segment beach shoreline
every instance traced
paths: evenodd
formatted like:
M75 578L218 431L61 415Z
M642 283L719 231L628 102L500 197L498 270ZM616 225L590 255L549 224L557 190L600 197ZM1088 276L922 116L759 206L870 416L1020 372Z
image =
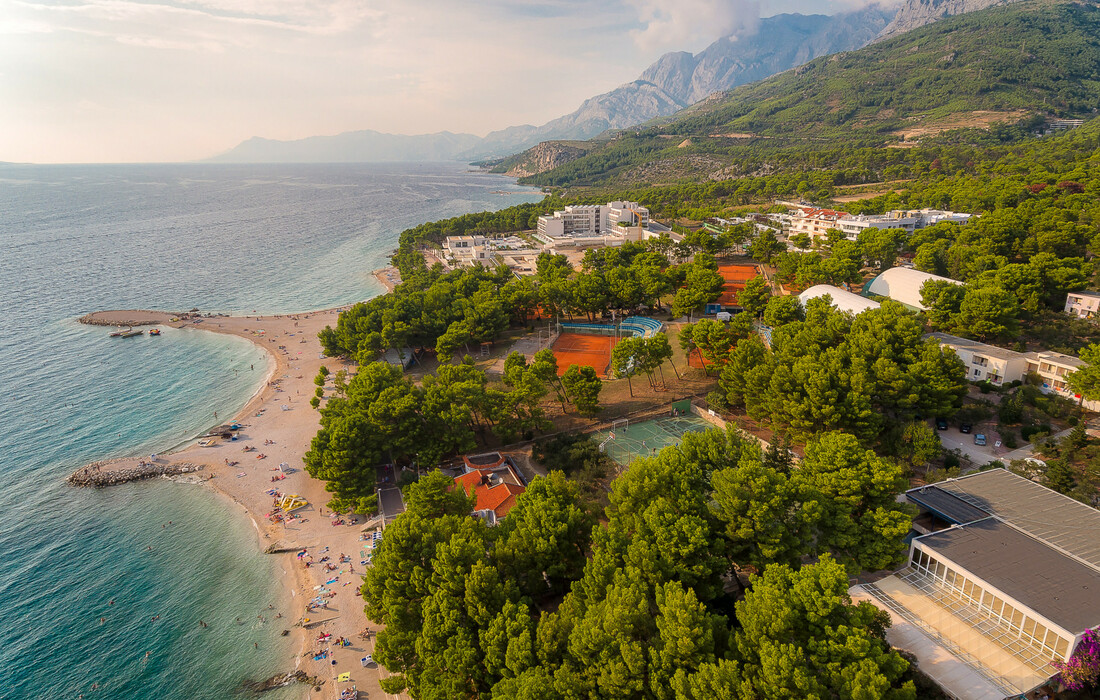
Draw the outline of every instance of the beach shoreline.
M290 605L281 621L294 637L295 658L287 661L287 672L299 669L326 680L319 693L311 690L302 697L334 698L353 685L370 697L395 697L382 691L378 681L384 672L379 666L361 667L360 658L373 652L373 639L362 636L367 628L363 599L358 595L362 575L360 534L365 526L361 515L356 525L334 526L325 504L330 500L323 483L306 474L302 459L318 429L320 414L308 404L317 388L313 381L323 364L332 372L353 366L337 358L324 357L317 334L327 325L333 325L341 308L269 316L181 315L177 313L141 310L102 311L83 316L79 321L93 325L167 326L210 331L244 338L265 351L268 361L262 383L235 416L212 414L211 426L236 422L242 425L235 440L217 439L208 446L200 445L197 437L172 452L156 455L157 464L170 465L179 462L202 465L199 478L204 485L243 508L257 533L256 543L262 550L292 550L275 554ZM273 499L268 490L303 496L310 505L294 512L302 517L290 524L269 520ZM351 641L349 646L322 645L330 651L327 658L315 662L312 652L322 648L313 633L330 634ZM109 472L134 468L153 456L112 459L100 463L99 469ZM327 612L305 613L306 603L319 594L330 593ZM351 672L351 682L336 683L338 674ZM292 552L306 549L307 555L301 559ZM350 556L350 562L338 562L341 553ZM312 557L313 563L308 569L303 563Z

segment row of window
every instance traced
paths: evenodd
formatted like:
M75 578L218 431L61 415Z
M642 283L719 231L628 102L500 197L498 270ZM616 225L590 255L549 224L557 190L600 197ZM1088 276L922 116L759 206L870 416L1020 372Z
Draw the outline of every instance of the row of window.
M979 608L1006 627L1019 634L1021 640L1053 659L1062 659L1066 657L1070 641L1024 613L954 570L935 557L920 549L914 548L911 565L944 584L965 601Z

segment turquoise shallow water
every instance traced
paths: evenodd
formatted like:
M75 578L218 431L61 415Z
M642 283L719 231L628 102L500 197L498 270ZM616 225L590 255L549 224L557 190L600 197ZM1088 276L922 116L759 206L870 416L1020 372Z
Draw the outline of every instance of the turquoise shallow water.
M538 199L538 195L503 178L467 171L460 165L221 166L162 165L158 166L0 166L0 546L5 563L0 569L0 698L233 698L241 681L285 670L287 644L266 605L287 611L277 565L248 546L256 540L252 526L237 507L198 487L156 481L97 491L68 488L62 478L86 461L169 449L242 406L263 378L264 355L247 341L193 330L166 330L160 338L113 339L75 320L81 313L104 308L159 308L268 313L314 309L365 299L381 291L370 272L383 264L401 229L424 221Z

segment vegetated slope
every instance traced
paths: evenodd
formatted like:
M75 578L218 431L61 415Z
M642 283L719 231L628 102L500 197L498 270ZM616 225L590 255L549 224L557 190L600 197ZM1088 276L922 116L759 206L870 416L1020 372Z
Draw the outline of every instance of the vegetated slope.
M892 40L849 53L817 59L791 72L732 91L723 99L667 124L665 132L679 134L711 134L732 131L768 135L790 135L889 139L891 134L918 118L927 121L973 111L1042 110L1064 115L1090 113L1100 104L1100 6L1096 3L1070 3L1035 0L1022 4L953 17Z
M643 163L655 170L654 181L669 181L714 172L746 152L757 154L798 144L808 148L848 145L876 146L899 145L903 131L935 130L936 124L984 126L996 121L1017 122L1026 114L1090 116L1100 107L1100 5L1094 0L1072 3L1055 0L1034 0L946 19L903 36L853 52L820 58L785 74L742 87L612 141L569 164L528 179L533 185L597 184ZM690 148L678 148L687 136L692 140ZM648 176L627 178L642 183Z

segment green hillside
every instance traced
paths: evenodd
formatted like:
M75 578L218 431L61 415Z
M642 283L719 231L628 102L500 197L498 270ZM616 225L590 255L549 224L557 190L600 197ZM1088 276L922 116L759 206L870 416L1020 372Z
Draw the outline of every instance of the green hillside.
M673 120L664 131L680 134L712 134L730 131L769 135L787 135L859 138L872 135L886 139L918 120L931 121L979 111L1008 112L1041 110L1060 116L1090 114L1100 103L1100 5L1042 1L1001 7L951 18L861 50L819 58L793 71L729 92L726 97Z
M1100 2L1032 1L949 18L888 41L857 51L820 58L790 72L728 92L659 122L649 123L600 146L585 156L525 181L543 185L654 184L700 178L720 179L752 172L741 163L793 148L806 152L938 142L953 138L968 143L1004 143L1026 137L1031 126L1048 117L1091 117L1100 106ZM1030 128L1005 129L1007 124L1024 124ZM814 167L832 167L818 161Z

